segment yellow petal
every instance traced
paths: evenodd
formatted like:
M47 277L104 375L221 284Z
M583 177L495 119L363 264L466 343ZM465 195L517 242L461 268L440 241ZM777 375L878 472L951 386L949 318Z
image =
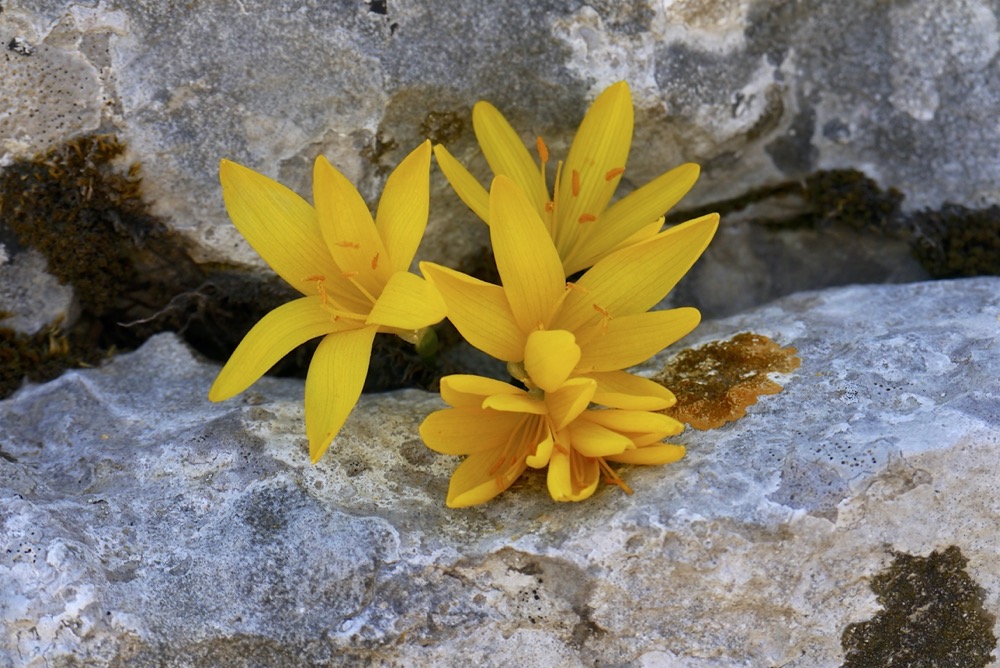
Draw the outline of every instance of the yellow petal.
M573 449L586 457L605 457L609 455L618 454L633 447L631 440L617 432L585 419L578 419L567 427Z
M608 372L591 372L586 376L597 381L598 385L593 399L595 403L612 408L643 410L660 410L671 407L677 402L672 392L657 382L623 371L610 371Z
M467 507L487 502L506 490L525 471L526 465L523 457L512 462L508 457L498 466L500 459L493 451L470 455L455 469L450 482L445 505L451 508Z
M652 225L679 201L692 188L698 177L700 168L695 163L686 163L658 177L614 203L599 216L574 254L575 263L567 268L568 273L590 266L631 236Z
M576 134L561 173L561 181L558 185L558 208L559 224L556 238L557 246L565 251L572 245L572 240L581 235L589 236L591 230L578 222L581 215L588 214L599 217L609 202L621 178L619 174L609 180L607 176L611 170L624 168L629 152L633 128L633 110L630 92L627 83L619 82L609 87L597 97L587 112ZM591 222L596 225L603 224L598 221Z
M528 332L546 325L551 312L565 289L565 280L561 261L543 222L522 191L514 182L502 175L494 179L490 195L490 224L491 239L498 270L514 317L523 331Z
M334 275L338 271L325 246L314 209L303 199L286 187L250 169L223 159L220 165L220 177L226 209L234 225L269 266L291 286L305 294L308 286L302 279L312 275Z
M460 199L483 221L488 223L489 209L489 193L470 172L441 145L434 145L434 154L440 168Z
M359 399L367 373L376 326L368 326L363 328L334 333L325 337L319 344L308 369L305 386L305 411L306 433L309 444L310 457L313 463L317 462L327 450Z
M620 454L608 456L606 460L629 464L650 465L662 465L676 462L683 458L686 452L684 446L669 444L660 444L648 446L626 451Z
M710 214L673 227L649 240L617 251L598 262L576 282L577 288L568 294L558 315L552 319L550 327L576 331L586 322L599 323L605 315L595 309L595 305L614 318L628 314L645 312L660 301L690 268L706 248L718 226L719 214Z
M475 134L482 150L495 176L502 175L509 178L518 185L531 203L537 213L542 212L549 197L542 186L540 174L540 167L534 160L516 132L497 109L487 102L481 101L474 106L472 115Z
M369 314L366 324L374 324L406 330L414 330L435 324L443 319L446 314L445 304L439 292L432 284L420 277L405 271L398 271L393 274Z
M546 429L545 434L545 438L537 444L534 453L528 455L525 460L526 464L531 467L537 469L547 466L554 448L554 440L552 434Z
M482 503L491 499L507 488L519 477L526 467L525 458L536 450L536 445L545 441L548 434L543 418L528 417L522 421L502 448L471 455L457 468L452 477L446 502L449 507L461 507Z
M547 479L547 484L551 497L557 501L579 501L590 497L595 490L600 478L600 469L597 459L587 458L574 451L567 453L557 448L553 452L550 460Z
M433 412L424 419L419 428L420 435L427 447L442 454L451 455L468 455L493 450L504 447L522 423L529 418L522 414L491 411L475 408L453 408Z
M522 361L526 335L517 324L503 288L479 280L445 267L427 262L420 262L420 270L438 289L447 306L447 317L455 326L466 341L476 348L497 359L515 362Z
M632 441L636 448L641 448L662 442L665 438L676 435L680 431L673 431L669 433L659 432L628 432L624 431L619 433L621 433ZM681 430L683 430L683 424L681 424Z
M245 390L291 350L306 341L341 329L342 325L333 322L330 314L322 307L320 297L300 298L282 305L268 313L248 332L217 377L208 393L211 401L225 400Z
M527 338L524 353L524 369L533 383L547 392L554 391L562 386L579 362L581 355L581 349L575 342L573 333L563 330L537 330L530 333Z
M516 395L526 394L523 390L508 383L493 379L469 374L456 374L443 377L440 381L440 391L442 399L451 406L458 408L471 407L480 408L486 397L505 394Z
M579 333L579 341L582 352L578 367L580 374L592 371L611 371L627 368L643 362L692 331L700 321L700 313L695 308L686 307L675 309L626 315L593 325Z
M543 401L534 398L526 393L516 394L505 394L491 395L485 398L482 403L482 408L487 409L492 409L498 411L543 415L547 413L546 405Z
M545 394L545 402L555 430L560 431L585 412L596 391L597 382L589 378L574 378L567 381L559 388Z
M645 226L612 249L611 252L648 240L656 236L661 230L664 224L665 217L661 217ZM591 265L601 258L596 258L586 267L593 266ZM606 252L604 255L611 254Z
M329 251L341 272L349 274L372 295L377 298L392 272L388 254L365 202L352 183L323 157L319 155L314 164L314 199L321 231Z
M678 421L668 416L650 411L608 409L610 410L589 410L579 418L623 434L644 433L650 433L663 434L657 440L681 433L685 426Z
M375 225L389 257L379 259L387 262L394 272L408 271L427 226L429 203L429 174L431 150L430 140L426 140L402 160L389 176L383 189L376 214Z

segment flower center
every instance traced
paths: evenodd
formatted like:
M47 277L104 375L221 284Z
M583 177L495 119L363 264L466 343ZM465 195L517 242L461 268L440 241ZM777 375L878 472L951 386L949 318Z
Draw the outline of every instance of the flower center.
M325 284L327 277L320 274L314 274L304 278L303 282L312 282L316 284L317 293L320 298L322 306L330 313L334 322L338 321L342 318L352 320L359 321L363 324L367 319L367 314L359 313L332 299L326 288ZM370 299L372 298L364 289L358 286L361 291Z

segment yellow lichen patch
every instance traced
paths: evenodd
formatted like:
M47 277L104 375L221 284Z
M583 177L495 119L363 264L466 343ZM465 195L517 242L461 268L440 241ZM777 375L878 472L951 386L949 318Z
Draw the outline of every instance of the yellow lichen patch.
M783 348L767 337L759 334L743 332L726 341L711 342L699 348L682 351L653 378L672 391L678 402L664 413L699 430L714 429L744 416L747 407L756 403L758 396L779 393L783 388L768 377L769 372L787 373L799 368L801 361L792 347Z

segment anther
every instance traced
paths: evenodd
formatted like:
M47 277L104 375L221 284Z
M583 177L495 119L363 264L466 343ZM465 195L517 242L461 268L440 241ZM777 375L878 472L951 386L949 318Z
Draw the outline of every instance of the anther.
M548 162L549 156L548 149L542 137L538 136L536 139L536 146L540 159L543 164Z
M302 280L305 282L315 282L316 284L317 292L321 299L321 303L325 305L328 301L328 299L324 284L326 278L324 275L316 274L307 276Z
M595 221L597 218L594 214L585 213L580 215L578 219L578 223L582 224Z
M573 197L579 196L581 188L580 177L580 173L574 169L571 174L572 192Z
M371 261L371 266L372 270L376 270L377 268L379 257L379 253L376 253L373 257Z
M347 241L341 241L334 244L340 247L345 248L359 249L360 245L358 243Z
M548 213L552 213L554 210L554 206L555 206L553 201L547 201L544 206L545 212Z
M616 177L624 173L624 168L617 167L610 170L605 174L605 180L610 182Z

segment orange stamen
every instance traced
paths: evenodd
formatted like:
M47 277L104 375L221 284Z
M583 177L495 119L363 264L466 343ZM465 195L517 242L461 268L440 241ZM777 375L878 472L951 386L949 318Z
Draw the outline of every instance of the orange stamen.
M595 311L601 314L602 318L601 319L602 333L607 333L608 324L612 318L611 314L604 308L595 303L592 305Z
M357 271L346 271L341 274L345 278L350 282L374 305L377 300L373 297L369 291L365 289L363 285L355 278L359 272Z
M583 213L578 219L578 223L583 224L583 223L592 222L597 219L595 215L587 213Z
M574 169L571 174L572 188L572 194L574 197L579 196L580 190L581 190L580 175L578 171Z
M376 253L372 259L371 264L371 266L372 270L376 270L377 268L379 257L379 253Z
M502 454L499 458L488 472L489 475L494 475L498 473L503 464L505 458Z
M543 164L548 162L549 156L549 152L547 147L542 137L538 136L536 139L536 146L540 159Z
M603 457L598 457L597 459L600 466L604 471L606 475L604 482L608 484L614 484L620 487L625 493L629 495L633 494L633 490L615 473L605 461Z
M624 173L624 168L614 168L608 171L605 175L605 180L610 182L616 177Z
M545 204L544 208L546 213L552 213L554 209L554 202L552 201L547 201Z
M361 247L358 243L347 241L342 241L334 243L336 244L334 245L345 248L359 249Z

